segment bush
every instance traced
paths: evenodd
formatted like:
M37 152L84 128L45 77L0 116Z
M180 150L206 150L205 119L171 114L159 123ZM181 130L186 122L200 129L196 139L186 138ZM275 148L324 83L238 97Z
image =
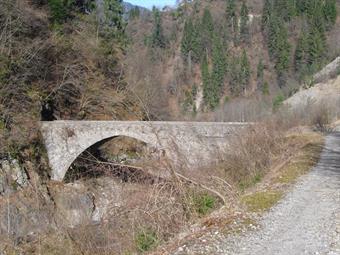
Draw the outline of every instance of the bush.
M280 94L276 96L273 101L273 109L276 110L280 107L285 99L283 95L281 94Z
M203 216L210 212L213 208L214 209L216 202L214 197L208 194L201 194L197 195L196 193L193 198L194 202L194 206L195 210L199 215Z
M158 245L159 241L158 237L155 231L148 229L143 229L138 232L136 237L135 240L137 248L139 252L144 252L149 251L154 248Z
M329 132L329 125L331 121L330 118L329 110L325 106L321 106L314 112L314 116L312 118L312 124L317 131L324 132Z
M73 6L74 2L74 0L48 0L48 5L50 10L51 18L53 22L59 24L64 22L70 15L71 7Z

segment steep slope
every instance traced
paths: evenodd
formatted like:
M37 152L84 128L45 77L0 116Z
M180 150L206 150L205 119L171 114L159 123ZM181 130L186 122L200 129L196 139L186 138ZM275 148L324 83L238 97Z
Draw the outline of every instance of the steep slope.
M132 41L126 56L126 67L128 85L137 93L156 118L186 119L191 118L206 119L212 110L223 109L223 105L239 98L254 98L258 101L270 101L278 95L289 96L294 93L303 80L308 80L310 76L324 65L339 55L339 45L335 42L339 35L339 19L334 19L338 5L335 1L330 0L320 6L319 0L303 1L297 5L292 4L293 10L287 14L277 11L282 8L280 1L273 0L265 1L246 1L243 6L241 2L230 0L226 1L183 1L176 10L166 10L160 13L160 18L155 18L157 14L131 19L127 27L127 32ZM301 47L301 41L306 30L311 41L320 40L319 55L315 59L308 54L316 49ZM317 32L313 33L314 19L325 20L324 26ZM158 34L164 39L164 46L154 45L153 41ZM266 10L266 4L271 4L269 12L271 16L267 24L263 14ZM200 97L197 91L202 91L204 99L202 104L196 104ZM159 100L152 96L157 94L157 98L167 98L167 100ZM207 55L205 67L202 58ZM331 4L333 9L327 10ZM157 26L161 29L157 32Z
M115 28L99 27L96 22L95 12L89 15L81 3L66 8L58 5L58 1L50 1L48 5L46 1L17 1L5 0L0 2L0 29L1 33L0 44L0 153L1 157L9 156L16 157L26 148L30 154L41 144L38 133L38 120L67 119L141 119L139 108L132 96L126 94L123 70L120 62L124 53L122 40L118 38L119 31ZM24 155L29 158L33 155Z

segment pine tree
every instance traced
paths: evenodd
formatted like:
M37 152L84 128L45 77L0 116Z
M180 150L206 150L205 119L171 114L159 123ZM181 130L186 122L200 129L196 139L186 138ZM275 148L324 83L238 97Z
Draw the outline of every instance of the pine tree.
M250 68L250 64L248 59L247 54L245 50L243 50L242 55L240 61L240 79L242 91L245 91L247 87L249 84L251 72Z
M151 39L151 44L152 48L165 48L166 44L165 38L163 32L161 16L160 11L156 8L154 6L153 11L154 21L154 25L152 34Z
M129 15L129 19L135 19L140 17L140 8L136 6L134 8L130 10Z
M239 62L239 58L235 57L231 57L229 62L228 64L229 70L228 75L229 73L229 80L230 90L232 94L236 96L240 94L240 73Z
M105 19L104 23L107 27L111 27L112 30L113 26L117 31L122 31L124 27L123 14L124 12L122 4L122 0L104 0L103 2Z
M279 81L281 86L283 86L285 81L284 76L288 70L290 65L290 54L291 46L288 41L288 33L283 20L277 15L275 11L271 16L269 20L268 29L268 37L267 42L268 46L269 54L271 58L275 63L275 68L277 72Z
M185 23L184 28L183 35L181 43L181 51L183 56L187 58L190 57L194 62L198 62L200 59L201 51L199 35L197 29L197 28L193 23L191 18L189 18Z
M257 87L260 91L261 90L263 89L264 81L264 66L262 58L261 58L258 63L257 68Z
M292 17L294 17L296 14L296 0L274 0L274 8L277 14L285 21L290 21Z
M288 70L290 65L290 54L291 46L288 41L288 35L287 30L284 25L284 24L280 23L282 24L279 27L279 29L276 40L277 44L276 45L276 61L275 68L279 75L282 74Z
M210 106L211 98L211 77L210 75L208 62L206 54L204 54L201 61L201 72L203 87L203 96L205 104Z
M337 11L336 0L325 0L325 5L324 3L323 11L325 19L326 24L328 29L329 29L335 24L337 16Z
M296 10L298 15L302 15L303 14L307 11L308 7L308 1L310 0L296 0Z
M311 72L314 72L318 70L321 66L324 61L326 48L326 43L324 37L317 28L313 27L315 28L310 28L308 39L309 50L308 63L309 64L311 68Z
M272 0L265 0L262 13L262 21L261 19L262 30L264 31L267 27L268 26L271 15L273 12L273 7Z
M227 0L226 16L227 22L227 26L229 29L232 34L234 31L234 24L237 23L236 11L236 7L235 0Z
M234 43L234 45L238 45L239 39L239 34L238 36L239 30L239 23L237 14L237 10L235 0L227 0L226 15L227 24L228 32L230 35L228 39L232 39Z
M306 30L307 29L303 29L298 40L297 45L295 52L294 63L295 71L300 74L299 75L301 79L302 78L307 74L308 74L308 65L309 53L309 49L308 34Z
M240 15L240 40L243 42L249 42L250 40L249 28L248 24L249 20L249 10L244 0L242 3Z
M221 39L217 36L215 34L213 42L212 61L213 66L211 78L211 97L210 106L212 109L216 107L218 105L220 97L220 94L223 87L225 75L226 67L226 60Z
M208 8L207 7L204 11L201 23L201 27L200 31L201 35L201 40L203 48L209 51L210 52L211 51L212 41L214 34L214 24L213 19L210 12Z
M60 24L66 21L67 18L69 17L75 2L74 0L48 0L48 6L51 14L51 18L54 23L56 23Z
M233 34L233 42L234 46L235 46L239 45L240 38L239 37L239 25L238 18L236 15L235 21L236 21L234 25L233 26L234 31Z

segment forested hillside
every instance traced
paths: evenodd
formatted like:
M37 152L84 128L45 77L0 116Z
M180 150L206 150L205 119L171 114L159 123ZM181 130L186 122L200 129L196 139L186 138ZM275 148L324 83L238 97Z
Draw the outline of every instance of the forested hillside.
M337 42L340 34L337 18L338 3L334 0L288 1L275 0L255 1L244 1L226 0L206 1L199 0L195 1L183 1L177 9L154 10L152 15L132 16L126 30L132 41L126 59L127 82L141 94L155 116L161 119L168 118L180 119L185 118L207 118L209 112L222 109L236 101L251 99L266 102L271 106L273 100L275 105L295 92L301 83L313 84L312 75L338 55L340 48ZM165 101L161 99L157 102L157 98L169 98Z
M0 135L0 153L13 154L22 153L23 149L35 144L40 144L38 133L38 121L43 120L66 119L139 119L143 118L135 99L131 94L127 94L124 72L121 62L123 58L126 42L126 38L124 32L125 22L122 17L123 11L120 1L104 1L95 8L95 1L82 1L36 0L26 1L0 0Z

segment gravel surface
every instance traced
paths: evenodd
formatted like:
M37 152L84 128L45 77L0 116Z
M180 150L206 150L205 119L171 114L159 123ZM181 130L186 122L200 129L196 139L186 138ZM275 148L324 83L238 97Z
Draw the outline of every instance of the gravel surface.
M225 236L216 233L202 238L193 244L179 248L175 254L210 254L267 255L291 255L314 254L340 255L340 132L329 135L326 139L325 146L319 162L310 173L300 178L292 190L280 202L280 203L267 212L259 222L259 226L254 230L244 231L242 234Z

